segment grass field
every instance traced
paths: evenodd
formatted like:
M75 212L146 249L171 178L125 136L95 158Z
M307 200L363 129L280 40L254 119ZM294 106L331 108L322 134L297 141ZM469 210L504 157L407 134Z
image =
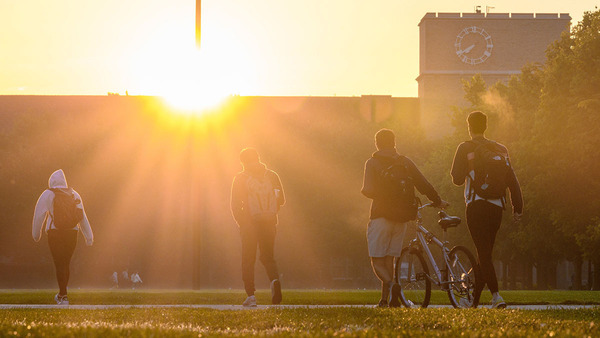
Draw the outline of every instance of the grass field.
M241 290L205 290L197 291L161 290L69 290L69 299L71 304L200 304L226 304L239 305L245 298L245 293ZM376 304L381 294L376 290L312 290L283 290L283 304L320 304L324 305L339 304L357 305L370 304ZM600 304L600 292L590 291L503 291L502 295L508 304ZM0 304L54 304L53 297L57 290L0 290ZM432 293L431 304L450 304L446 293L435 289ZM270 294L268 290L260 290L256 293L258 304L270 304ZM481 302L484 304L492 299L487 291L482 294Z
M543 310L539 311L474 309L465 310L445 309L386 309L362 308L276 309L241 311L224 311L205 309L176 308L172 309L129 309L95 310L54 309L38 310L28 309L4 310L0 325L0 336L51 336L98 337L193 336L206 335L210 336L225 335L242 336L261 335L306 336L404 336L410 335L441 336L544 336L598 337L600 333L600 309L572 310Z
M461 336L561 336L600 337L600 307L577 310L493 310L485 308L461 310L445 308L414 309L340 308L275 308L241 311L188 308L147 308L88 310L61 308L54 309L22 309L0 310L0 336L144 337L151 336L249 336L254 335L301 336ZM178 291L128 291L72 290L70 294L71 304L239 304L244 297L243 292L238 290ZM376 291L344 290L285 290L284 304L374 304L380 298ZM504 291L505 299L514 304L534 300L539 304L600 303L600 292L539 291ZM50 304L55 291L0 290L0 304ZM259 303L268 304L268 291L262 290L257 294ZM435 304L448 303L442 293L435 292Z

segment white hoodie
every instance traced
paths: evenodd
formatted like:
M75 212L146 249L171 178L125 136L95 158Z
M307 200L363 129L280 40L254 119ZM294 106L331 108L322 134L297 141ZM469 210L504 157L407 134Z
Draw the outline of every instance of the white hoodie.
M35 208L32 229L32 234L33 238L36 242L40 240L42 235L42 229L45 229L46 233L49 229L56 229L53 223L53 217L48 217L49 215L53 215L53 203L55 194L51 190L47 189L39 197ZM80 196L77 192L73 190L74 196L81 202L76 206L83 210L83 218L79 224L72 229L76 230L81 229L86 241L87 246L93 245L93 233L91 228ZM49 188L68 188L67 182L63 171L60 169L51 174L49 181Z

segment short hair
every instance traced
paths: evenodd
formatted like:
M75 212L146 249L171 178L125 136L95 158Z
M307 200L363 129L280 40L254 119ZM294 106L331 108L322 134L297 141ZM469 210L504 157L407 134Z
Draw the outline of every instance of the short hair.
M472 111L468 116L467 120L469 128L470 131L477 134L481 134L484 133L487 128L487 115L480 111Z
M389 148L394 148L395 146L395 135L393 131L385 128L378 131L375 136L375 140L376 146L378 149Z
M253 148L244 148L240 153L240 160L242 164L248 164L252 163L259 162L259 155L257 150Z

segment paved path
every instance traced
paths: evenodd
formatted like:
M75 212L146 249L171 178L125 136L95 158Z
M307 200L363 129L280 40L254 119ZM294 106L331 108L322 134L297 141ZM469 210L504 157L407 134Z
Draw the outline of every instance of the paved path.
M173 305L62 305L40 304L0 304L0 309L62 309L66 308L71 309L91 310L100 309L120 309L143 308L202 308L220 310L244 310L267 309L271 308L280 309L307 308L311 309L324 308L365 308L374 307L374 305L258 305L257 307L249 308L238 305L181 304ZM534 310L559 309L588 309L600 307L600 305L513 305L509 305L507 309ZM451 308L451 305L430 305L429 308ZM489 306L482 306L485 308L489 308Z

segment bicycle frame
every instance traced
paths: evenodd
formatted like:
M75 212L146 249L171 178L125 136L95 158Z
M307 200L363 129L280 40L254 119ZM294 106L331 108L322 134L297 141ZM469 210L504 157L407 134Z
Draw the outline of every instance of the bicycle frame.
M450 250L447 246L448 242L446 239L446 230L444 230L442 241L441 241L432 233L423 227L423 220L421 214L421 209L429 205L425 205L420 207L417 213L416 228L416 238L409 243L409 247L418 246L426 254L426 258L432 267L437 279L436 281L429 275L426 277L433 283L442 287L447 286L452 283L448 281L448 275L445 279L442 275L442 270L440 270L428 245L432 243L441 249L444 261L446 273L453 273L450 267L450 263L448 254ZM452 279L456 281L456 278Z

